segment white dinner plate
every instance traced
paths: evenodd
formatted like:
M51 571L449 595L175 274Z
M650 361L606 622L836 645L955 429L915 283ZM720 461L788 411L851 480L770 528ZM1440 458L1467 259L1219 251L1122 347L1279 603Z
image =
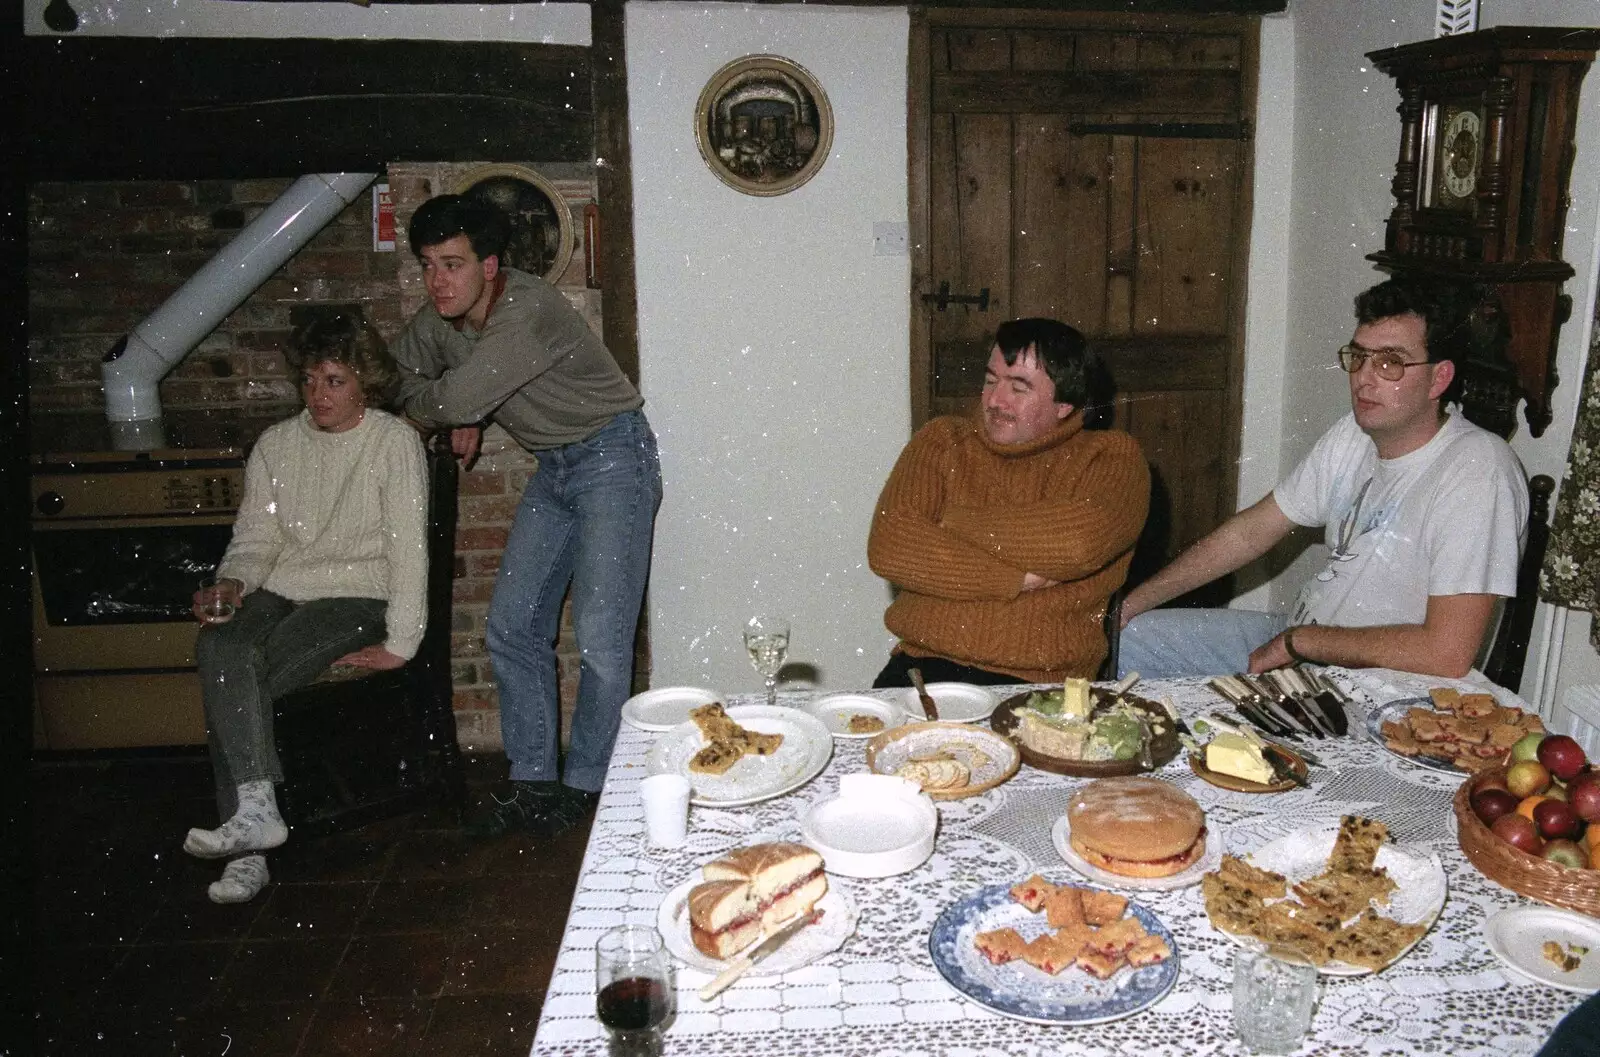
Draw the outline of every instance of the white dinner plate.
M1056 849L1066 863L1086 878L1106 888L1158 891L1170 891L1188 887L1199 883L1205 874L1219 867L1225 850L1225 838L1220 826L1208 822L1205 851L1200 859L1184 870L1170 876L1149 878L1120 875L1095 866L1080 856L1070 845L1070 824L1066 815L1057 819L1052 829L1052 840Z
M681 686L652 689L630 698L624 703L621 714L624 721L636 728L651 732L665 732L689 720L689 710L708 703L721 701L722 697L712 690L696 687Z
M837 887L830 885L829 890L816 905L823 913L819 920L802 930L771 954L750 968L745 975L754 977L777 975L800 968L838 949L855 930L857 911L849 896ZM710 958L694 947L690 934L687 904L689 892L703 881L693 878L682 883L669 892L659 908L657 926L668 950L678 959L692 968L713 975L721 972L728 962Z
M1130 902L1126 913L1138 918L1149 934L1160 936L1173 953L1165 962L1139 968L1124 965L1107 980L1100 980L1073 966L1053 976L1018 959L996 966L976 949L974 939L978 933L1010 926L1030 940L1047 929L1044 915L1030 911L1012 898L1010 881L984 887L943 910L930 932L929 947L934 966L954 989L979 1006L1012 1018L1042 1024L1092 1025L1126 1017L1158 1002L1171 989L1179 974L1179 947L1172 933L1148 908Z
M706 743L693 720L682 724L661 735L646 758L647 774L676 773L688 778L692 787L691 803L701 806L737 806L755 803L788 793L806 783L825 768L833 752L833 738L819 720L802 710L782 706L749 705L726 708L727 715L740 725L755 732L782 734L784 739L776 752L767 756L746 755L721 775L694 773L689 770L690 760Z
M1490 950L1516 972L1537 982L1565 990L1586 994L1600 990L1600 920L1556 908L1526 906L1503 910L1490 917L1483 927ZM1543 956L1543 944L1547 941L1589 948L1579 967L1566 973Z
M926 689L935 702L939 721L966 723L978 722L989 717L999 705L1000 697L989 689L978 685L958 682L935 682L926 684ZM902 708L908 716L918 720L926 719L925 713L915 688L903 690Z
M864 694L838 693L818 698L804 706L804 710L819 720L835 738L850 739L869 739L881 731L854 733L849 730L850 719L856 715L870 715L882 721L884 730L902 725L907 719L901 709L885 701Z
M1447 892L1447 879L1437 855L1430 853L1426 858L1385 843L1378 850L1374 864L1384 869L1397 886L1387 903L1377 908L1381 915L1403 924L1433 924L1443 907ZM1271 842L1245 858L1254 866L1284 875L1290 886L1323 873L1338 834L1338 825L1316 829L1297 831ZM1350 977L1369 975L1374 970L1332 960L1318 968L1324 976ZM1217 929L1239 945L1255 948L1263 946L1259 940ZM1399 960L1427 934L1425 930L1414 942L1398 952L1389 964Z

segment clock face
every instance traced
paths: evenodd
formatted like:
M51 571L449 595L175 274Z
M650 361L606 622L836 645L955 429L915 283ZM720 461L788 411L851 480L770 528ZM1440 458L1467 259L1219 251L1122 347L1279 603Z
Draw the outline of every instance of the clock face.
M1473 208L1481 163L1483 125L1481 117L1474 109L1444 107L1435 145L1437 172L1435 205L1447 208Z

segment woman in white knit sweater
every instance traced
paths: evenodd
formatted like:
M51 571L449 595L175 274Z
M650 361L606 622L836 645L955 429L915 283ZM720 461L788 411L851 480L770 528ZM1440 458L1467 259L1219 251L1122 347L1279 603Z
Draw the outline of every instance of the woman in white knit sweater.
M183 848L197 857L230 860L207 894L217 903L246 902L269 880L264 851L284 843L288 832L275 804L274 783L283 780L272 731L273 699L312 680L331 663L376 669L398 668L416 653L426 625L426 467L421 441L411 426L374 406L394 390L398 375L380 336L357 312L344 312L318 318L295 332L290 365L300 371L305 411L264 431L247 462L244 498L229 546L217 570L217 586L195 593L194 612L204 622L216 600L235 608L233 617L201 628L197 653L222 825L189 831Z

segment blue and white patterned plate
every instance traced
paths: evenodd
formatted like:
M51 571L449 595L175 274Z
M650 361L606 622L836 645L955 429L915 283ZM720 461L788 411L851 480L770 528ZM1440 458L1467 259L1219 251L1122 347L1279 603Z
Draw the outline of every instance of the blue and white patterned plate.
M1430 755L1408 756L1389 747L1382 729L1384 723L1390 721L1402 721L1412 708L1435 709L1429 697L1409 697L1388 702L1369 713L1366 726L1369 735L1376 744L1392 755L1415 765L1438 771L1461 775L1467 774L1448 760Z
M1095 1024L1123 1018L1157 1003L1173 986L1179 975L1180 955L1172 932L1144 906L1129 902L1128 913L1137 917L1148 933L1162 937L1173 953L1167 961L1142 968L1123 967L1108 980L1099 980L1073 966L1054 977L1018 959L999 966L992 963L974 947L976 934L1009 926L1029 940L1048 930L1044 913L1033 913L1010 897L1011 883L1001 883L980 889L944 910L935 923L928 944L934 965L953 988L978 1005L1005 1016L1041 1024Z

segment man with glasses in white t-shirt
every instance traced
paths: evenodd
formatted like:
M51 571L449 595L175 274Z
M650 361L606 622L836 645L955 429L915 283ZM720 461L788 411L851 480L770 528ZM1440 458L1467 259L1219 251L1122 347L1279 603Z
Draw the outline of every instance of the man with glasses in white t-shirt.
M1128 594L1123 605L1120 668L1155 677L1265 671L1299 662L1394 669L1448 677L1465 676L1485 649L1500 598L1514 596L1529 507L1524 471L1504 440L1444 410L1459 359L1471 345L1469 317L1478 300L1468 285L1439 279L1394 278L1356 297L1357 327L1351 342L1339 350L1339 364L1348 374L1352 411L1325 433L1308 456L1267 497L1238 513ZM1212 609L1154 608L1260 558L1297 526L1326 527L1327 565L1304 585L1291 614Z

